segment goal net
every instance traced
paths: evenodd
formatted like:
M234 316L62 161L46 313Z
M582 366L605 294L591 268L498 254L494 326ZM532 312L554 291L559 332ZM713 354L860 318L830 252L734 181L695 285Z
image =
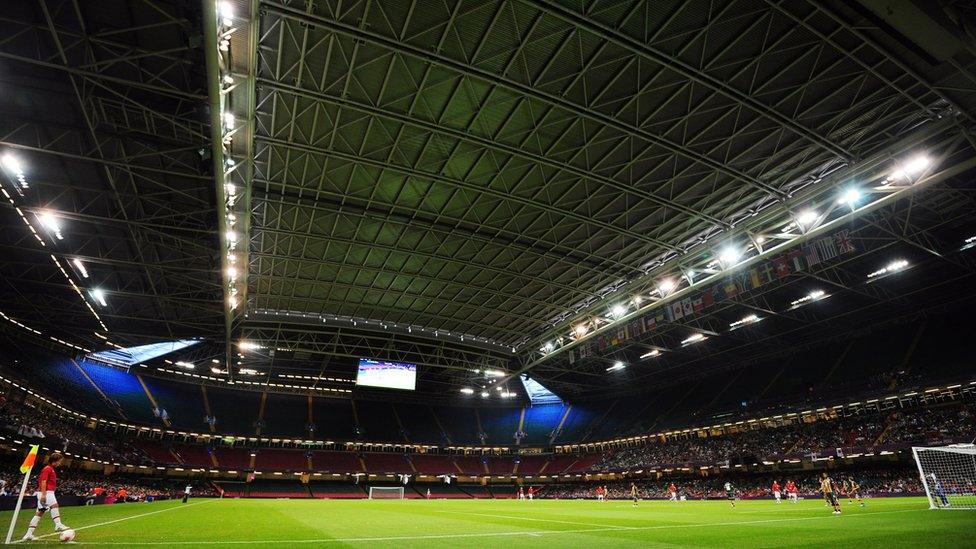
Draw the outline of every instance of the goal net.
M976 445L951 445L940 447L913 447L912 451L930 504L930 509L976 509Z
M369 499L404 499L404 487L369 487Z

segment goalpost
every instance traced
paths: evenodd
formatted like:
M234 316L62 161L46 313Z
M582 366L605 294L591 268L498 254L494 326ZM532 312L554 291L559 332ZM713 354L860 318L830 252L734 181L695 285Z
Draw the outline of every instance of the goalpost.
M930 509L961 509L976 510L976 446L970 444L966 445L952 445L940 447L913 447L912 451L930 504Z
M404 487L370 487L368 497L370 500L377 499L404 499Z

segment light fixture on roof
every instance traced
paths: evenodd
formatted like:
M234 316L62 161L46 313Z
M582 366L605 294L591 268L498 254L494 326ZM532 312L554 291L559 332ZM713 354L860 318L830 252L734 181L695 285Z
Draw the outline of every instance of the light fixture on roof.
M225 74L222 78L222 79L224 83L229 85L234 83L234 79L232 75L230 74Z
M230 242L236 242L238 237L237 233L233 231L227 231L226 234L226 239Z
M474 390L471 388L465 387L460 389L460 392L463 394L470 395L474 394Z
M545 354L551 353L553 351L554 347L554 343L552 342L548 342L542 347L541 351Z
M222 115L222 119L224 126L228 129L233 129L236 122L236 118L233 112L224 112Z
M511 398L516 396L517 395L513 392L506 391L499 394L503 398Z
M675 281L670 278L666 278L659 283L657 289L659 294L663 297L667 295L674 290L677 285Z
M606 369L607 372L616 371L624 369L626 366L623 362L618 360L613 363L613 365L607 368Z
M574 334L578 337L582 337L586 335L588 331L586 324L580 324L574 327Z
M486 391L482 391L480 394L482 398L487 398L490 396L490 392Z
M743 318L734 322L730 323L730 328L734 329L743 325L752 323L757 322L761 319L755 314L750 314Z
M856 204L861 197L861 193L858 189L854 188L849 188L840 195L837 201L838 204L844 204L850 206L848 207L854 208Z
M891 179L910 179L922 173L927 168L931 161L926 155L918 155L904 162L892 172Z
M721 263L727 268L735 264L742 255L742 251L731 245L730 245L723 248L720 252L718 258Z
M611 314L614 318L618 318L623 317L626 313L626 307L621 304L616 304L611 310Z
M94 288L89 292L92 298L96 300L101 306L106 307L107 303L105 297L105 291L99 288Z
M494 378L506 376L504 371L487 369L483 372L486 377L492 377Z
M807 295L791 302L791 306L796 306L812 301L818 300L826 296L825 291L821 290L814 290Z
M217 16L221 19L222 24L226 27L232 26L233 22L234 13L232 4L227 0L221 0L215 3Z
M888 265L867 275L869 279L894 272L902 270L909 265L908 260L900 259L892 262Z
M55 215L48 211L43 211L36 214L36 216L41 225L54 235L59 240L63 239L60 223Z
M212 367L210 371L214 374L225 374L228 372L227 371L216 367Z
M244 350L254 350L262 348L261 344L251 341L240 341L238 344L239 349Z
M819 218L819 214L814 210L804 210L799 213L796 218L797 223L805 229L809 228L816 224L816 223Z
M246 375L261 375L261 372L258 371L250 368L238 368L238 372L241 374Z
M642 359L649 358L660 356L661 352L659 349L655 349L643 354L638 358Z
M177 361L176 360L175 365L188 369L195 369L195 365L192 363L185 361Z
M88 272L84 265L79 258L73 258L72 263L83 277L84 278L89 278Z
M28 185L22 163L18 157L7 151L0 159L0 165L12 174L23 189L28 188Z
M232 295L228 299L228 303L231 309L236 309L238 302L237 297Z
M687 345L703 341L708 338L704 334L700 333L695 333L686 338L680 342L684 345Z

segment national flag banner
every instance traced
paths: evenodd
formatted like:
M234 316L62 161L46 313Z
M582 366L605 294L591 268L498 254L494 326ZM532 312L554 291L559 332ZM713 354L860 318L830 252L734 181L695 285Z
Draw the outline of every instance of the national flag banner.
M676 302L671 305L670 309L671 313L671 320L678 320L684 316L683 308L680 302Z
M813 244L817 249L818 254L822 262L832 259L838 255L837 248L833 236L819 239Z
M812 244L807 246L803 246L803 250L807 266L812 267L821 263L821 260L817 248L814 244Z
M706 308L713 306L715 301L713 292L711 288L704 290L702 297L703 299L703 306Z
M853 241L849 235L849 231L845 229L834 235L834 239L838 250L840 254L844 254L853 253L855 250L855 246Z
M570 364L574 364L575 362L575 350L571 349L568 354L568 363Z
M693 314L694 310L691 298L687 298L681 301L684 314L686 316Z
M648 315L644 318L645 330L648 332L656 330L656 317L653 315Z
M779 256L774 259L773 262L777 278L781 279L787 277L790 273L790 269L787 256Z
M37 455L39 449L39 445L32 445L22 464L20 468L20 473L25 474L32 468L35 463Z
M790 263L793 272L800 272L805 270L804 261L804 255L801 249L796 249L787 253L786 255Z
M760 276L760 272L758 268L754 268L749 270L749 283L750 289L755 289L761 286L762 282Z

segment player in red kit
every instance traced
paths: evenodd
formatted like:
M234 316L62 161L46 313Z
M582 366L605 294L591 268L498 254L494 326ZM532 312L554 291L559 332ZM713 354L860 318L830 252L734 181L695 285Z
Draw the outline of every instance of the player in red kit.
M786 490L788 498L792 503L798 503L798 492L797 487L791 479L786 482Z
M781 495L780 486L778 481L774 480L771 487L772 492L774 497L777 504L781 504Z
M56 469L63 460L63 455L55 450L48 458L48 463L42 470L38 478L38 489L36 493L37 503L37 509L29 524L28 530L22 539L26 541L32 541L37 539L34 533L44 513L50 509L50 515L55 525L55 531L59 532L70 529L61 522L59 507L55 494L57 486L57 476Z
M669 486L668 490L670 494L670 501L677 501L677 489L674 483L672 482Z
M534 487L530 486L527 491L528 500L532 501L534 497Z

